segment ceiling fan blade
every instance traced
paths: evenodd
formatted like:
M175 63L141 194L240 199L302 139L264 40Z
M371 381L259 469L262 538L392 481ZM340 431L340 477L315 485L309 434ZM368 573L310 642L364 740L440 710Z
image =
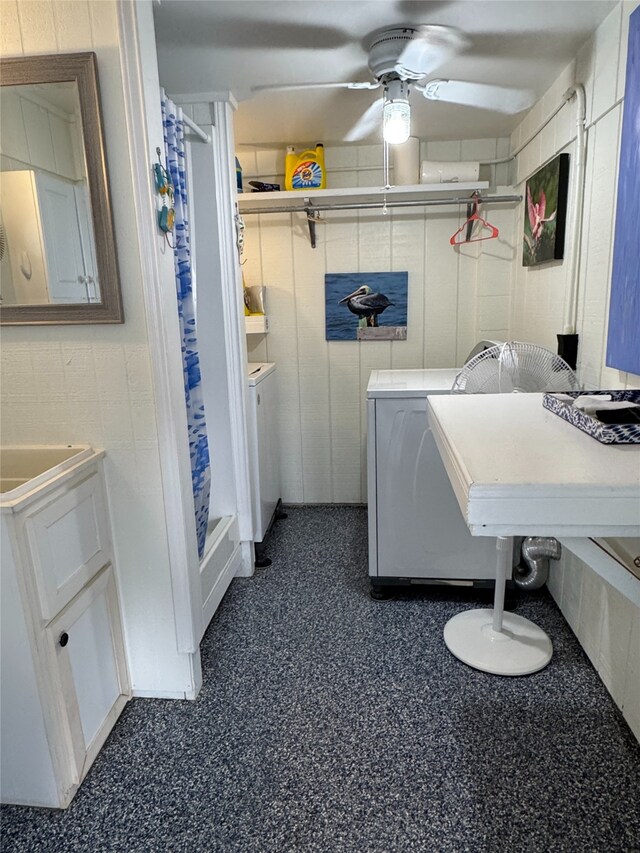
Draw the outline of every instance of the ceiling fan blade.
M403 50L396 63L395 69L401 79L410 80L421 79L437 69L453 56L469 47L471 42L462 32L454 28L440 25L422 25L416 29L416 33Z
M419 87L426 99L448 102L496 111L506 114L516 114L532 106L535 101L535 93L530 90L519 89L487 84L453 80L431 80L423 87Z
M257 93L265 91L287 91L332 88L343 88L357 90L373 90L379 88L381 84L378 82L347 82L345 83L317 83L295 84L280 84L255 86L251 88L252 92Z
M384 98L380 98L373 102L347 134L345 135L344 140L348 142L358 141L366 137L373 132L377 128L382 129L382 123Z

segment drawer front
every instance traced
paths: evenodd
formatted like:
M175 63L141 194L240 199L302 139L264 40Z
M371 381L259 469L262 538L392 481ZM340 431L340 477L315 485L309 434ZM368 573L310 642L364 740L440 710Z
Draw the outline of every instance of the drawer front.
M47 621L54 617L111 558L111 548L106 501L102 478L98 469L84 479L64 486L50 495L46 501L29 509L25 518L25 530L31 554L43 619Z

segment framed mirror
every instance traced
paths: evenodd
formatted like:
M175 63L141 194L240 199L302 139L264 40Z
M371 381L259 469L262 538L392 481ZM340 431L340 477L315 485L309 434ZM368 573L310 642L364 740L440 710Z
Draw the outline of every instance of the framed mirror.
M0 291L0 323L17 325L113 323L124 323L100 105L95 53L83 53L0 59Z

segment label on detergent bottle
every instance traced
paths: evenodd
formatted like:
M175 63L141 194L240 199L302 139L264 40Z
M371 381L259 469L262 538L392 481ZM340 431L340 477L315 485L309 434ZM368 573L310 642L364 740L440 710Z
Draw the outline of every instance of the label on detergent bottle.
M237 157L235 159L236 174L237 192L242 194L243 188L242 168L240 163Z
M326 177L324 165L324 149L322 144L317 144L315 151L311 150L303 152L299 157L295 156L293 149L289 148L287 152L287 170L286 181L287 189L297 190L310 189L323 189L326 185Z

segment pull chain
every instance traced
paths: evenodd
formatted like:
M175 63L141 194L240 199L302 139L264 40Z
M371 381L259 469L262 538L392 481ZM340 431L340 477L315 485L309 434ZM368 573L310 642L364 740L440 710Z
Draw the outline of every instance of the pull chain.
M389 172L389 149L387 140L383 140L383 175L385 192L383 198L382 215L388 215L387 198L386 190L390 189Z

